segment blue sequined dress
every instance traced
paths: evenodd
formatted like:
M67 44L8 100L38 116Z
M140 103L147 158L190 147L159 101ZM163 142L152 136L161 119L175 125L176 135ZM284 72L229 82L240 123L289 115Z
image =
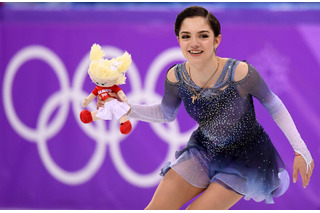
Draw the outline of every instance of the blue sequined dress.
M188 114L200 125L192 134L185 148L177 152L175 161L166 165L162 170L161 175L165 174L171 168L195 187L206 188L212 182L217 182L225 187L243 195L246 200L253 199L257 201L266 201L266 203L273 203L273 197L282 195L288 189L289 178L283 162L267 134L256 119L253 101L253 96L266 106L272 98L273 94L253 66L248 63L248 73L245 78L238 82L234 80L236 67L240 61L228 59L220 76L214 87L203 89L193 83L185 67L185 63L175 65L175 73L178 83L169 82L166 78L165 87L165 92L160 107L166 120L174 120L182 100ZM201 93L201 97L192 103L191 97L195 90Z

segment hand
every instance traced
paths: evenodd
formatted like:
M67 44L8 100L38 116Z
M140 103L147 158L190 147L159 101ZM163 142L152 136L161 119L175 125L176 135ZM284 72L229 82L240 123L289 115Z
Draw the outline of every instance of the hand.
M117 94L120 100L118 101L124 102L129 105L128 102L128 100L126 96L122 90L120 90Z
M118 94L114 92L110 92L108 93L110 97L114 97L115 98L119 101L122 102L122 101L118 95Z
M296 154L295 159L294 157L293 172L293 181L295 184L298 178L298 172L299 170L303 183L303 187L306 188L306 187L309 183L314 167L314 163L313 159L312 161L309 168L307 168L307 164L303 157L299 154ZM308 173L307 171L308 169Z
M128 100L126 96L123 96L122 98L123 102L126 102L124 103L128 104Z
M104 106L104 102L101 97L100 95L98 96L97 97L97 109L99 109L99 107L103 107Z

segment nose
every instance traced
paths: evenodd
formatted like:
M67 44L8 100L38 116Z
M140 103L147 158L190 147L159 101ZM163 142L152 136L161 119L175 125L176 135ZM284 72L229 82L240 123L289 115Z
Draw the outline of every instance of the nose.
M198 38L194 37L191 39L191 43L189 44L191 44L191 48L196 49L200 46L199 43L199 42Z

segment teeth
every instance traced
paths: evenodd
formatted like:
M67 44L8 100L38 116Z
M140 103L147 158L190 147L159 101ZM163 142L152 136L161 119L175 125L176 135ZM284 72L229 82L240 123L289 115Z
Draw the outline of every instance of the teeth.
M188 51L192 54L199 54L203 52L204 51Z

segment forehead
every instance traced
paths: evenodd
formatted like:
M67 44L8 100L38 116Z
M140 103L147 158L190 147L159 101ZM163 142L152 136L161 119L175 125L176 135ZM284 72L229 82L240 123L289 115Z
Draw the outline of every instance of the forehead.
M186 31L189 32L204 30L212 31L213 32L211 28L207 19L203 17L197 16L196 17L192 17L184 19L181 25L180 32Z

